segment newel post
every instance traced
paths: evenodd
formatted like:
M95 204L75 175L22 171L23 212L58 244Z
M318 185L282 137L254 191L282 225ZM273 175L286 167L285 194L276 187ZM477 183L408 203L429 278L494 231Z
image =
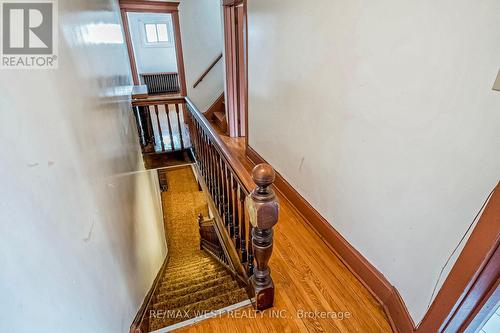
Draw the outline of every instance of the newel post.
M273 227L278 221L279 205L278 200L274 192L270 187L273 183L275 179L275 173L272 167L267 164L259 164L253 169L252 174L253 181L257 186L246 199L247 210L253 227L252 234L252 246L256 264L254 269L254 273L250 278L251 285L255 298L255 308L258 310L264 310L273 306L274 298L274 285L270 273L270 269L268 265L273 249Z

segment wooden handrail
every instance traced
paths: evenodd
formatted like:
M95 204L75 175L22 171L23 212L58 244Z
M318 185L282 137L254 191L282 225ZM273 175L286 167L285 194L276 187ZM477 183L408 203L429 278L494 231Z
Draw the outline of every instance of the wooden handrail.
M180 96L162 96L158 97L150 96L146 98L134 99L132 101L132 105L133 107L138 106L145 106L163 104L182 104L185 102L185 98Z
M217 133L206 117L202 114L188 97L185 97L186 103L192 115L203 128L210 137L214 144L215 149L216 148L226 161L228 165L232 170L234 174L238 177L245 189L247 193L245 194L249 194L255 185L251 177L248 173L244 165L236 158L232 154L227 146Z
M196 160L195 169L200 176L199 180L203 191L207 194L209 207L214 214L215 227L219 232L220 240L228 251L228 257L235 267L240 278L249 283L249 295L255 300L254 305L257 310L264 310L273 306L274 298L274 284L271 277L268 263L272 254L273 234L273 228L278 221L279 207L278 200L272 188L275 178L275 172L269 164L260 164L255 167L250 176L240 161L230 153L227 147L206 119L187 97L186 102L189 114L189 121L190 135ZM199 217L200 224L203 217Z
M206 71L202 74L198 80L194 83L193 88L196 88L199 84L212 69L222 58L224 54L220 53L217 58L213 61Z

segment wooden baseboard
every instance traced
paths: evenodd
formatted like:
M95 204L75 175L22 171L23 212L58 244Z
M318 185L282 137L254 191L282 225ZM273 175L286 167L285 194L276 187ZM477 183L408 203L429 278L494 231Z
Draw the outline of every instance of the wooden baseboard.
M357 278L372 294L378 301L384 309L390 321L394 331L398 333L409 333L414 332L414 324L403 301L395 287L365 258L346 240L342 236L339 232L334 229L331 224L316 211L277 171L274 186L291 204L303 218L324 241L327 245L343 262L347 267ZM248 159L254 164L267 163L253 148L247 146L246 154Z
M145 333L149 332L149 325L144 325L146 324L144 320L147 313L148 306L153 302L154 302L153 298L160 283L161 278L163 275L167 265L169 257L168 252L163 263L153 283L135 317L130 327L130 333Z

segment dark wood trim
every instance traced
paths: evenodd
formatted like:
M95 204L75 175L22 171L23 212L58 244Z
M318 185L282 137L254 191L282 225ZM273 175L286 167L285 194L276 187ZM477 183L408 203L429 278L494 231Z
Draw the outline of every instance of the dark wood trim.
M295 207L297 212L339 257L349 269L382 305L388 316L395 332L402 333L415 333L445 332L446 326L450 323L466 296L476 297L472 314L480 311L479 306L485 303L486 294L491 293L491 285L498 280L500 265L496 265L493 271L484 270L492 255L500 238L500 183L495 189L474 230L427 313L417 328L396 288L365 258L349 243L277 172L275 186L280 193ZM246 154L248 159L254 164L267 163L253 148L247 145ZM471 286L480 282L479 277L487 277L489 289L483 288L479 296L473 293ZM462 324L472 321L470 316L462 319Z
M166 13L170 13L178 11L179 3L175 2L146 1L136 0L120 0L119 3L121 9L125 9L128 12L153 12Z
M185 102L185 101L184 97L176 96L148 96L148 97L141 99L136 99L132 100L132 106L146 106L150 105L169 104L181 104Z
M196 88L203 80L218 62L222 59L223 55L221 52L217 57L209 66L199 78L193 85L193 88Z
M177 70L179 78L179 83L182 96L186 96L187 92L186 85L184 61L183 60L183 54L178 9L179 3L169 2L130 0L120 0L119 3L121 11L122 20L125 33L125 38L127 46L134 84L136 85L140 84L139 76L137 70L135 55L134 55L128 20L126 13L131 12L162 13L170 13L172 16L172 20L174 32L175 45L177 64Z
M500 300L500 279L497 279L490 289L485 295L474 311L471 314L469 318L465 323L464 327L467 326L467 329L464 330L465 333L474 333L479 326L487 320L489 315L494 311L495 307ZM495 265L499 266L500 264L496 258L495 261ZM498 256L497 254L494 256Z
M222 0L222 5L225 6L236 6L244 3L244 0Z
M242 186L249 192L256 186L250 174L242 163L231 151L224 142L205 116L201 113L190 99L186 96L185 100L192 112L191 113L201 127L203 127L213 144L219 152L221 156L225 159L232 170L234 175L240 180Z
M225 79L226 101L226 115L229 132L230 137L246 137L248 130L248 70L248 42L247 19L247 11L246 0L241 1L227 1L223 2L223 19L224 41Z
M454 327L460 327L468 320L467 315L471 309L475 311L481 300L488 291L483 288L479 290L474 288L480 283L493 284L498 278L500 266L495 266L493 270L487 270L488 263L495 253L500 237L500 183L493 192L481 216L458 258L419 327L416 331L420 333L448 331L452 332Z
M169 256L168 252L161 267L152 285L136 315L130 327L130 333L145 333L149 332L148 321L147 323L144 321L147 311L149 305L155 301L153 299L162 277L164 273L168 262Z
M126 10L122 8L120 11L121 13L122 23L124 31L127 48L131 70L134 85L139 85L140 83L136 64L135 55L133 49L128 20L127 14Z
M177 70L179 75L179 79L181 94L183 96L187 96L186 80L185 75L185 70L181 37L181 32L180 27L179 16L178 12L172 12L172 19L174 30L174 35L176 52L177 64Z
M204 179L201 172L196 164L194 164L193 167L195 173L197 174L198 180L207 199L207 204L214 216L213 219L215 228L222 246L235 271L236 275L240 276L243 281L248 281L248 276L243 265L240 260L238 252L234 246L232 242L231 236L226 228L225 229L224 221L220 214L219 214L217 206L212 197ZM244 285L248 285L248 282L247 283Z

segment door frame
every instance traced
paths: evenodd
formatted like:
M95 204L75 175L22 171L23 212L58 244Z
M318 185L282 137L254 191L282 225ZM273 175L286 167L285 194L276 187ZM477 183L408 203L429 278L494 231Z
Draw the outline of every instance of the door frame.
M248 36L247 7L246 0L222 0L224 40L225 80L226 102L226 111L229 133L229 137L245 137L245 149L248 145ZM237 30L234 22L239 22L242 28ZM237 7L241 7L241 11L236 10ZM237 49L242 49L242 52L238 52ZM238 111L235 115L236 110Z
M477 223L458 258L445 281L424 317L421 323L414 331L419 333L432 332L473 332L483 321L488 314L487 308L500 301L500 292L496 292L500 275L500 182L492 192Z
M177 70L179 79L180 91L181 96L186 96L187 92L185 74L181 36L178 8L180 3L172 2L162 2L139 0L119 0L120 10L130 63L134 85L140 85L140 81L137 69L135 55L134 53L127 14L129 12L162 13L171 14L174 32L175 46L177 65Z

